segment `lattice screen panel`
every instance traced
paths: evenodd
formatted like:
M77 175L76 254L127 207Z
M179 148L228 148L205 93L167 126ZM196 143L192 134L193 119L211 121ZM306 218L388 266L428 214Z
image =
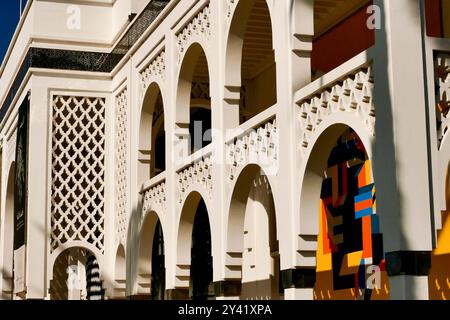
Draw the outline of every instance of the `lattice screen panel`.
M116 203L116 217L115 221L116 237L116 244L120 241L125 243L127 227L127 208L128 204L127 195L127 191L128 185L127 180L128 154L127 147L128 143L127 126L127 109L128 105L127 100L127 91L125 88L116 98L116 120L115 127L116 131L115 142L115 158L116 162L115 169L115 181Z
M73 240L79 240L92 244L102 252L104 247L104 177L105 173L104 162L105 138L105 98L99 98L64 96L54 96L52 100L52 161L51 226L52 230L51 243L52 252L60 245Z

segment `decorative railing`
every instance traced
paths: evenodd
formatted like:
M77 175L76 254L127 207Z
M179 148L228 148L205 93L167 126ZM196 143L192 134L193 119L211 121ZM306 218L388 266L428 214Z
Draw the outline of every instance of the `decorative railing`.
M214 144L211 144L198 151L187 158L185 162L181 165L177 171L178 198L178 202L181 204L184 196L190 187L195 186L201 187L208 192L208 197L212 196L212 171L213 158L212 160Z
M278 138L276 114L278 105L274 105L248 121L239 127L228 136L226 140L226 161L228 169L228 177L230 181L235 180L238 172L243 166L252 163L260 165L266 174L275 174L278 167Z
M311 147L311 139L317 129L326 118L334 114L340 113L350 117L356 117L368 130L373 135L375 131L375 107L373 101L373 94L374 82L371 64L367 57L367 53L363 52L334 70L320 78L298 91L295 96L295 100L299 108L298 120L300 125L301 139L300 143L303 154Z
M163 172L145 183L142 189L143 199L144 197L143 204L143 212L144 214L151 210L157 209L165 210L166 202L166 174L167 173Z

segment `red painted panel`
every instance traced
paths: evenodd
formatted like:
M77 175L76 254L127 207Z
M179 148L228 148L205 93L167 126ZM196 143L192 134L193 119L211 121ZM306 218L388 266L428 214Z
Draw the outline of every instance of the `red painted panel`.
M426 25L427 35L431 37L442 37L442 31L441 8L441 0L426 0L425 3Z
M312 63L313 70L323 73L328 72L342 64L361 52L373 46L375 42L375 30L370 30L367 26L367 21L371 15L367 13L367 8L370 4L358 11L322 35L313 42Z

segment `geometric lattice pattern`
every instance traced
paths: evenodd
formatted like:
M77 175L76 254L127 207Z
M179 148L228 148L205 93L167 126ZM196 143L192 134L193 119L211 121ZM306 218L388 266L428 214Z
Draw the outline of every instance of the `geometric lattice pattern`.
M450 75L449 77L450 69L450 54L439 53L436 57L435 64L436 62L436 76L435 80L436 84L436 99L437 113L436 111L437 119L437 125L438 147L440 147L441 143L448 131L449 126L450 122L450 113L449 115L450 107Z
M127 145L128 147L127 122L127 110L128 106L127 97L127 89L124 89L116 98L116 103L115 130L116 134L115 139L115 197L116 201L115 206L116 217L115 221L116 239L116 243L120 242L125 243L127 226L127 212L128 204L127 193L128 185L127 180L128 156Z
M52 158L51 213L51 247L52 251L62 244L76 240L83 241L95 246L102 252L104 247L104 185L105 169L104 165L105 133L105 99L73 96L54 96L52 102Z

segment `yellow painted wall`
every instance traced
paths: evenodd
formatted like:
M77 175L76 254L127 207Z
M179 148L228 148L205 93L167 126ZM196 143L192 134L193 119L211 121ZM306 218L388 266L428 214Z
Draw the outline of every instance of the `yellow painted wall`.
M438 231L438 244L432 255L432 264L429 277L429 298L432 300L450 300L450 213L443 214L443 226L442 230Z

